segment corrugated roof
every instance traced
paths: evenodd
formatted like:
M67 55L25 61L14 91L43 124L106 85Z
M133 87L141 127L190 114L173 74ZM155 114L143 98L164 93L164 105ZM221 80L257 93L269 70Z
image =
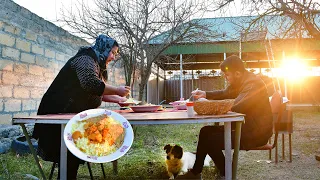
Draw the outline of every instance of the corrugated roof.
M264 33L260 34L263 31L267 32L265 36L269 39L292 38L298 38L292 35L297 35L298 29L295 33L293 29L291 32L287 32L287 29L295 22L288 17L284 16L265 16L259 19L258 20L258 16L240 16L236 17L228 17L212 18L194 19L181 26L187 26L188 23L192 23L196 26L190 30L189 34L196 34L192 38L184 39L178 43L193 43L197 42L202 43L214 42L233 41L239 41L241 33L245 33L245 30L250 26L251 26L246 40L259 40L259 38L264 38ZM149 41L149 44L159 44L163 43L168 36L170 31L167 31L157 36L156 36ZM307 32L302 32L304 38L308 38ZM251 25L251 24L254 19L257 22L255 24ZM253 36L258 37L252 39Z

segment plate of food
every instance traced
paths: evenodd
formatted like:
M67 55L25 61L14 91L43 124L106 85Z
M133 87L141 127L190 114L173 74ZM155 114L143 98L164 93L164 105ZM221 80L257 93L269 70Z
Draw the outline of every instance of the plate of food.
M127 101L123 102L119 102L118 104L122 107L131 106L129 105L139 104L141 101L134 100L133 98L128 98Z
M179 110L186 110L187 108L186 103L188 102L186 101L182 99L183 100L171 102L168 104L172 105Z
M134 135L133 134L133 130L129 122L121 115L113 111L104 109L90 109L79 113L69 120L64 130L64 140L67 147L69 151L77 157L81 159L89 162L98 163L103 163L113 161L123 156L130 148L133 142Z
M147 104L144 105L130 106L129 107L135 112L153 112L158 111L158 110L161 106L162 105Z

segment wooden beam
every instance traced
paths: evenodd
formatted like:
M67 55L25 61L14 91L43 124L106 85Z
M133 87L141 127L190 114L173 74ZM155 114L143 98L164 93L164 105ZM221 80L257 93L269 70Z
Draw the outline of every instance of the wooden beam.
M203 43L199 43L179 44L173 45L167 48L164 54L168 55L181 54L198 54L221 53L234 53L239 52L239 42L233 41L231 42L221 42ZM275 39L271 40L272 44L272 48L274 52L290 51L304 50L305 51L313 50L320 51L320 42L319 40L308 38L310 39ZM249 52L266 52L265 45L265 41L251 41L249 42L242 42L242 53Z
M210 62L191 64L189 63L183 64L183 69L185 70L189 70L208 69L219 69L222 61L220 62ZM270 68L269 62L266 60L262 60L264 61L254 61L256 62L248 61L244 61L246 65L246 68ZM176 64L163 64L160 66L166 70L178 70L180 69L180 65L178 63ZM320 59L318 60L304 60L305 63L310 67L315 67L320 66ZM275 61L275 67L279 67L281 64L281 60L277 60L279 61ZM271 62L270 62L271 64L273 63Z

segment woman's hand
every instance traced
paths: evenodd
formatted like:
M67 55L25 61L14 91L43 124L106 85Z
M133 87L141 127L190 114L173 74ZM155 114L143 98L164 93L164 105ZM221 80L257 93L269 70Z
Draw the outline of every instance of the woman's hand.
M118 99L117 103L122 102L126 102L128 100L126 99L128 98L124 97L119 96Z
M127 101L127 98L126 97L122 97L118 95L104 95L103 94L102 101L107 102L111 102L116 103L123 102Z
M206 98L206 92L201 90L195 90L190 93L193 95L194 99L205 98Z
M117 90L116 93L120 96L127 96L130 92L131 88L128 86L119 86L118 88L117 86Z

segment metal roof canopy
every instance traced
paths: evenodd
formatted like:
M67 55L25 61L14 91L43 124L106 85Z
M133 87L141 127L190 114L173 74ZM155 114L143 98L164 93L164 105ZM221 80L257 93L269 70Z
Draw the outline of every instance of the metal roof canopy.
M305 59L309 59L310 65L315 66L319 65L318 59L320 59L320 41L310 38L306 32L302 32L302 38L298 38L294 39L289 37L283 37L283 39L279 39L284 33L288 27L292 25L293 21L291 19L284 16L265 16L259 20L260 22L253 28L257 30L240 34L250 23L254 19L258 16L241 16L237 17L209 18L190 20L207 26L210 31L214 32L221 33L221 36L212 37L206 42L200 39L192 42L185 41L172 45L165 50L163 54L156 63L161 68L164 70L179 70L180 53L183 55L183 69L189 70L208 69L218 69L226 54L226 57L232 54L239 54L240 45L239 41L241 36L241 57L244 61L248 61L247 64L249 68L267 68L270 66L262 60L268 60L266 53L265 44L265 40L256 40L259 39L263 39L266 37L272 41L272 47L276 61L281 61L283 57L283 51L288 55L298 51ZM165 32L151 39L148 43L154 45L161 44L162 40L169 34ZM263 32L257 34L258 31Z
M169 47L165 52L166 55L161 56L159 61L156 64L164 70L180 70L180 59L179 55L183 54L183 69L188 70L211 69L219 69L219 65L224 59L224 54L225 52L227 57L233 54L239 55L239 42L221 42L219 43L205 43L183 44L174 45ZM320 66L320 41L313 39L304 39L300 40L296 39L278 39L276 40L272 40L272 46L275 57L276 65L280 64L283 57L283 51L287 54L293 54L299 51L299 53L310 66ZM264 41L252 41L250 42L242 42L242 51L241 56L242 60L246 62L248 68L269 68L268 60L263 42ZM297 41L299 41L299 46L297 45Z

